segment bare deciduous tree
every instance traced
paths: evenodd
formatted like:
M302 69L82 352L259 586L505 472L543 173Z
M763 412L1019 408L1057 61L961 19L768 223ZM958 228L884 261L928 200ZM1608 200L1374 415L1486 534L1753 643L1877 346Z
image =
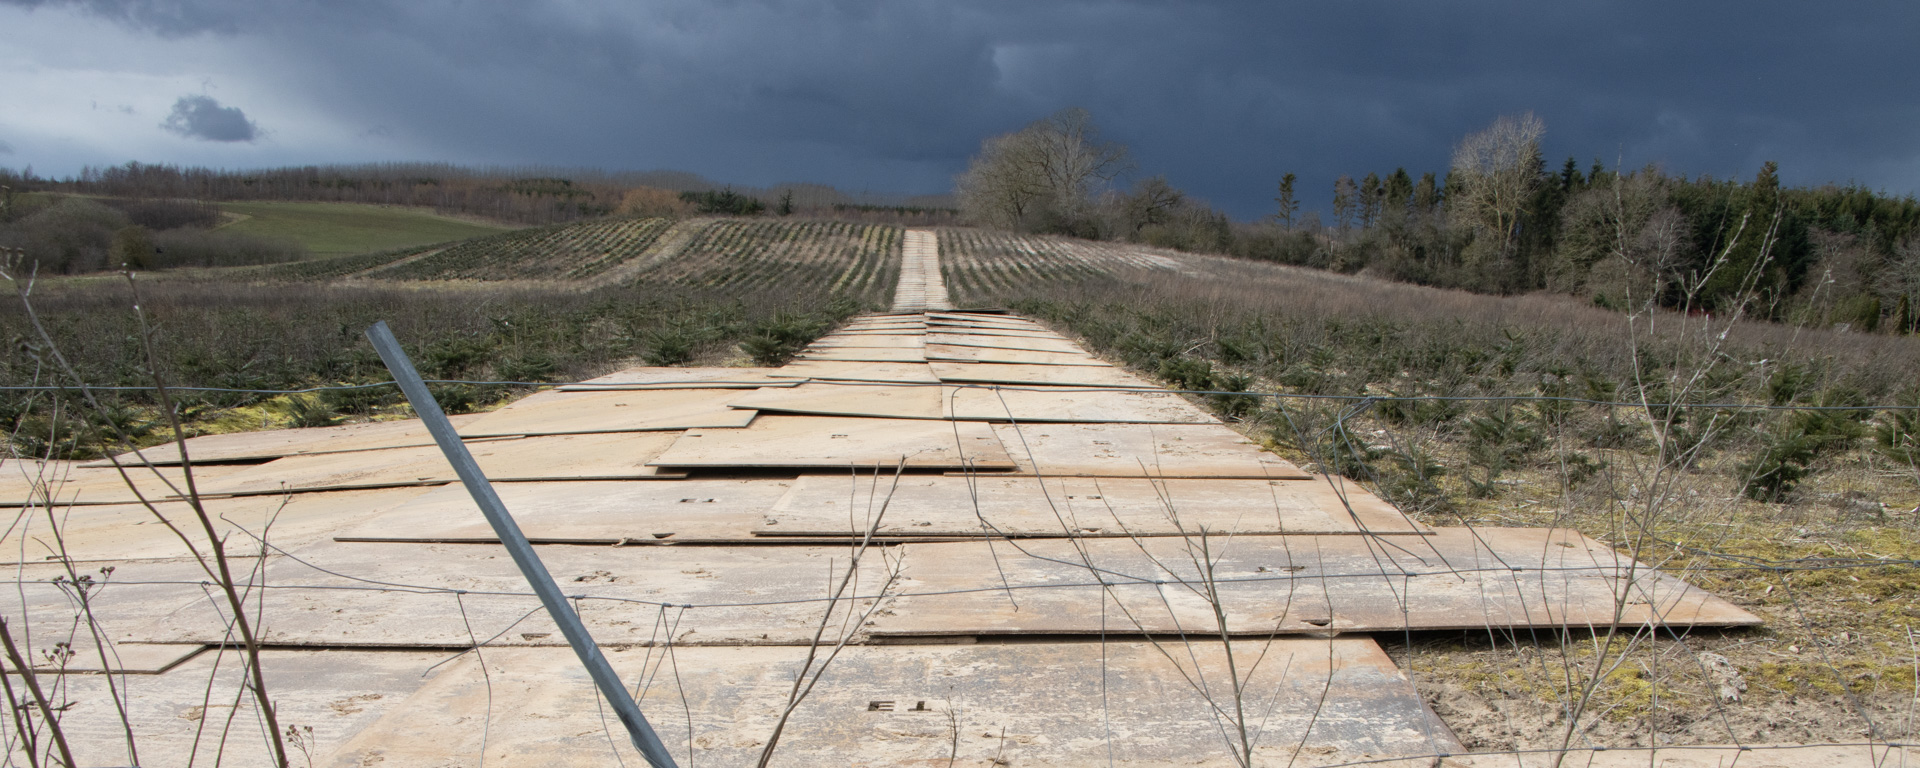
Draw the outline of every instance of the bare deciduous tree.
M1613 175L1611 183L1576 194L1562 209L1560 241L1546 274L1547 286L1556 291L1611 293L1617 299L1630 284L1635 294L1650 295L1663 291L1676 278L1688 253L1688 220L1672 203L1662 175L1651 166L1636 173Z
M1497 238L1498 254L1503 256L1511 252L1521 216L1538 180L1539 144L1544 132L1544 123L1530 112L1499 117L1489 128L1466 136L1453 153L1452 170L1460 182L1460 191L1451 198L1454 210L1461 213L1485 234Z
M986 140L956 184L962 212L976 222L1023 230L1072 228L1074 223L1086 219L1096 192L1126 168L1127 149L1119 144L1102 141L1090 115L1085 109L1068 108L1028 125L1020 131Z
M1350 229L1357 205L1357 188L1351 177L1347 175L1341 175L1336 181L1334 191L1333 206L1340 230Z

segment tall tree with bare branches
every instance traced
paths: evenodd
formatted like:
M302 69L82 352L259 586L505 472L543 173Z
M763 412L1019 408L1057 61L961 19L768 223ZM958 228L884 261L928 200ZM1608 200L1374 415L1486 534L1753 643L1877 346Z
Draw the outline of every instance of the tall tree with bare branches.
M1511 256L1521 218L1539 180L1540 141L1544 133L1544 123L1530 112L1518 115L1501 116L1488 128L1466 136L1456 148L1452 161L1452 171L1459 183L1459 191L1450 198L1452 209L1474 225L1482 235L1491 238L1497 259Z
M1023 230L1061 231L1078 234L1089 221L1095 194L1127 168L1127 149L1121 144L1103 141L1090 113L1080 108L1067 108L1028 125L1020 131L986 140L956 184L963 214L976 222Z

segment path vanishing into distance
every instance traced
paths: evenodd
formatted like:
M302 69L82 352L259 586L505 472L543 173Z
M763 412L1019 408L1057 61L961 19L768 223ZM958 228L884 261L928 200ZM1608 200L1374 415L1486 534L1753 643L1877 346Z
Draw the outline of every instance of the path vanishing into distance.
M1753 625L1754 615L1569 530L1423 526L1355 484L1300 468L1249 440L1188 398L1103 361L1037 322L1001 311L951 308L932 231L908 231L893 311L854 318L781 367L635 368L541 392L489 413L453 418L474 456L680 765L753 765L792 702L796 676L812 682L782 727L773 765L1516 765L1516 757L1470 756L1374 638L1430 630ZM587 675L418 420L191 438L203 503L247 562L278 722L308 729L314 766L462 766L493 765L593 766L645 764L601 705ZM260 722L243 694L228 620L184 549L105 462L42 465L64 525L57 544L20 471L0 479L0 501L24 513L3 542L21 582L4 615L37 648L65 639L76 618L49 547L112 575L89 606L115 661L106 666L90 641L67 666L65 722L84 765L127 763L115 695L125 701L145 765L179 765L226 727L226 765L268 764ZM156 499L180 473L177 449L154 448L135 484ZM1644 750L1578 754L1578 765L1648 765ZM1735 751L1696 748L1668 764L1713 765ZM156 503L170 519L192 519L183 500Z

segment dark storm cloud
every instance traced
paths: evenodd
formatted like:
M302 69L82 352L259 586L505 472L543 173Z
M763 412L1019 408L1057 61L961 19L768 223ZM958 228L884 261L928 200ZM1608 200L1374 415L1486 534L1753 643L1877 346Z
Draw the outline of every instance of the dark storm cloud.
M1912 99L1920 66L1920 6L1892 1L1839 7L1793 2L1405 3L950 2L893 0L671 0L646 4L376 0L307 3L228 0L0 0L15 4L75 7L174 40L268 40L275 59L259 62L283 88L354 126L379 125L455 161L684 168L742 184L805 180L891 192L943 192L981 140L1066 106L1086 106L1114 138L1131 144L1142 174L1157 173L1245 218L1264 214L1280 174L1298 172L1308 206L1323 206L1337 174L1446 169L1452 144L1502 114L1531 110L1546 120L1549 162L1660 163L1671 172L1746 177L1773 159L1791 184L1857 181L1903 194L1920 189L1920 103Z
M259 129L238 107L222 107L217 100L205 95L183 96L176 101L168 117L161 125L166 130L184 137L217 142L251 142L257 137Z

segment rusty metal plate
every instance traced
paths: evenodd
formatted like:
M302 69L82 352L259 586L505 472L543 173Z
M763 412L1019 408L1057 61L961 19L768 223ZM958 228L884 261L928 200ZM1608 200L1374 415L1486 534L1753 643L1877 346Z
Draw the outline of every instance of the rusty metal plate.
M1071 353L1086 354L1085 350L1073 342L1064 338L988 336L945 334L930 335L925 337L925 344L958 347L976 347L992 349Z
M535 543L608 544L675 543L746 540L789 489L793 480L770 478L738 479L695 478L669 483L613 481L583 481L500 484L495 489L525 535ZM463 486L449 485L434 489L349 528L338 529L337 541L495 542L497 538Z
M785 378L812 379L827 381L840 381L938 384L939 380L926 362L912 363L873 363L800 360L781 368L778 376Z
M664 469L785 467L800 468L884 468L891 470L903 461L907 467L917 469L1010 469L1015 465L988 424L924 420L798 416L763 416L745 430L690 430L651 463Z
M418 419L397 420L324 427L259 431L193 437L187 440L188 455L195 463L212 462L261 461L292 455L428 445L434 444L432 439ZM140 450L140 455L153 464L179 464L178 445L169 443ZM479 418L483 414L464 414L448 417L457 429ZM138 464L142 458L131 452L117 457L123 465ZM103 459L80 465L86 467L112 467L112 461Z
M679 437L677 432L635 432L606 434L548 436L471 442L467 447L488 477L497 482L540 480L631 479L669 479L646 464ZM450 464L436 446L347 453L289 457L250 467L202 485L203 494L260 494L449 483L457 479Z
M916 419L940 419L946 415L944 392L949 391L941 386L831 383L809 383L792 389L772 389L741 394L729 401L732 407L757 410L770 414L778 413Z
M1243 699L1256 765L1329 765L1462 751L1447 727L1425 706L1411 680L1368 638L1284 638L1233 643L1234 665L1219 642L1157 646L1140 642L845 648L784 728L774 766L1060 766L1125 765L1235 766L1225 733L1238 733L1238 720L1215 717L1235 708L1223 700L1233 674L1250 694ZM338 765L435 766L479 761L484 720L488 765L598 766L610 764L616 747L627 765L644 765L610 718L595 710L593 684L566 649L488 650L483 675L480 659L464 659L439 674L336 753ZM772 731L806 654L798 648L683 648L672 654L635 648L607 654L616 671L643 692L638 702L680 765L753 765ZM512 705L486 709L488 685L515 695Z
M881 363L885 362L900 363L924 363L927 359L924 351L918 348L882 348L844 347L811 350L800 353L795 359L802 362L819 361L857 362Z
M929 365L942 382L973 383L994 383L1016 385L1043 385L1161 389L1149 381L1116 367L934 362Z
M1044 352L976 347L964 347L941 345L929 345L925 351L925 358L930 362L1014 363L1036 365L1079 366L1109 366L1110 364L1085 353Z
M774 368L690 367L641 367L627 369L603 376L559 387L560 391L594 391L612 389L706 389L753 388L761 386L783 386L783 380L771 378L768 374L779 369Z
M113 678L128 706L140 766L213 765L218 752L221 764L233 766L274 766L259 715L249 703L233 708L246 666L238 652L209 650L161 674ZM450 655L441 651L295 651L263 650L260 661L281 725L299 728L316 765L329 765L326 755L409 699L409 695L427 681L427 670ZM67 707L60 721L80 765L130 765L125 733L105 676L81 675L62 679ZM306 765L302 752L289 748L295 764Z
M82 674L97 674L110 671L116 674L148 675L161 673L199 654L205 646L185 644L163 644L94 642L83 630L70 643L74 655L62 659L57 655L38 655L28 659L34 671L41 675ZM0 658L0 664L9 675L17 673L11 662Z
M728 401L739 396L736 389L699 389L605 392L543 392L529 396L470 423L459 430L465 438L683 430L697 427L714 428L745 427L755 414L728 407Z
M141 499L160 500L185 490L185 472L179 466L127 467L124 475L118 469L82 467L72 462L47 462L0 459L0 507L44 506L49 492L52 506L57 509L69 506L140 503ZM245 465L194 466L193 476L202 489L253 468Z
M1208 562L1230 634L1285 633L1630 626L1741 626L1761 623L1757 617L1713 595L1633 561L1569 530L1436 528L1429 536L1281 536L995 541L904 545L907 580L887 615L876 618L876 636L1068 634L1163 632L1220 633L1199 563Z
M946 400L952 418L983 421L1163 424L1218 424L1217 419L1174 393L1163 391L1121 391L1062 388L1029 388L1007 389L985 386L959 387Z
M1006 424L993 427L1022 472L1050 476L1247 478L1266 479L1308 479L1312 476L1291 463L1265 451L1232 429L1219 425L1080 424Z
M265 642L285 646L460 647L499 634L498 645L567 645L502 546L477 544L327 542L295 552L267 568L260 633ZM597 642L608 645L681 644L788 644L809 642L828 608L829 581L845 574L850 551L848 546L716 547L632 547L541 545L537 552L549 571L575 603ZM162 642L215 642L225 633L223 620L203 599L133 631L134 635ZM886 569L885 549L869 549L860 566L858 599L844 599L834 606L835 622L881 598ZM661 609L662 602L700 607Z
M39 562L56 557L62 547L70 559L88 563L84 570L93 570L100 562L192 557L185 543L144 505L99 505L56 510L53 519L61 526L57 538L45 509L22 517L0 540L0 562ZM389 489L207 499L202 501L212 523L234 553L258 551L257 537L265 533L276 547L298 547L327 539L347 528L431 490L423 487ZM185 501L156 502L153 508L190 537L202 554L208 551L198 519Z
M918 475L883 481L876 493L887 502L878 532L893 537L940 537L997 535L1029 537L1109 537L1174 535L1200 532L1255 534L1310 533L1341 534L1408 534L1428 531L1373 495L1347 482L1337 487L1326 480L1149 480L1134 479L928 476ZM755 529L765 536L857 536L869 529L875 493L870 478L804 474Z

